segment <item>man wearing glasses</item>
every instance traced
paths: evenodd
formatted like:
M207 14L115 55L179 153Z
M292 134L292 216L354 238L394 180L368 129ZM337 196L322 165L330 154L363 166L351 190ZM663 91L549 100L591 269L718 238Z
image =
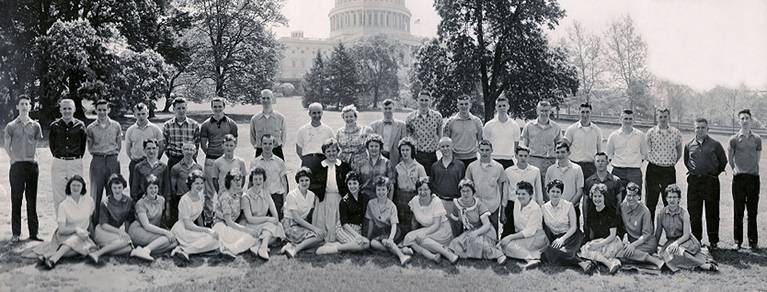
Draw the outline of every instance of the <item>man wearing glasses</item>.
M683 148L681 131L669 125L670 115L670 110L666 108L662 108L657 110L657 116L658 124L649 130L646 135L648 151L647 156L648 163L645 176L646 186L645 202L650 212L652 221L654 222L657 203L660 195L664 206L667 206L666 194L665 190L668 185L676 183L676 174L675 165L682 156Z
M565 137L570 145L571 149L570 159L575 163L581 167L585 178L591 177L596 171L594 160L595 154L602 151L603 134L601 129L591 121L591 117L592 106L588 103L584 103L580 105L580 120L568 127L565 132Z
M634 128L634 116L633 111L627 109L622 112L621 117L621 128L610 134L608 139L606 153L610 157L613 168L613 174L617 176L626 183L629 182L635 182L641 189L642 183L642 177L641 166L647 154L647 147L645 134L639 130Z

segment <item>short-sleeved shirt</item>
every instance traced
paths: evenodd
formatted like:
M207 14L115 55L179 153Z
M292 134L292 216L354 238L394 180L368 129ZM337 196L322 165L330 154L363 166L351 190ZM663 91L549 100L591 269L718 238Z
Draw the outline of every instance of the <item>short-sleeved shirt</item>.
M307 189L306 195L302 194L299 189L294 189L287 195L284 207L284 213L286 218L297 219L293 217L295 211L301 218L306 219L312 209L314 205L315 198L315 194Z
M572 203L578 204L580 200L574 202L577 191L583 189L584 182L583 173L581 167L577 164L570 162L568 166L561 167L557 162L549 167L546 174L546 179L547 183L556 179L563 181L564 185L564 189L562 193L562 198Z
M456 207L452 209L453 215L459 218L463 226L463 230L475 230L482 227L481 216L490 216L491 212L480 203L479 200L474 199L474 203L470 206L462 206L459 199L454 199L452 204Z
M202 166L201 166L192 160L191 163L187 164L182 160L173 166L171 170L170 182L171 184L171 191L173 196L180 196L184 194L189 191L189 189L186 183L188 176L192 171L197 170L201 171L203 170Z
M426 114L422 114L418 111L411 112L406 118L406 125L408 132L415 141L415 144L417 151L424 152L436 152L438 149L438 142L442 133L443 117L439 112L429 109Z
M648 162L659 166L668 167L673 166L678 162L677 158L681 155L677 146L682 144L682 137L681 133L677 128L669 126L667 129L662 129L657 125L646 132L647 148L647 158Z
M540 174L540 170L535 166L528 164L525 169L520 169L518 163L504 170L509 182L509 191L507 197L503 199L506 201L513 200L516 195L517 183L524 181L533 185L534 189L533 199L537 202L543 202L541 175Z
M536 119L527 123L524 127L520 138L528 144L526 145L530 150L530 155L538 157L554 157L555 145L561 138L561 128L559 124L550 120L548 124L542 124Z
M36 149L37 143L43 139L41 126L36 121L29 119L26 123L22 123L20 119L16 118L5 126L5 141L10 141L10 149L6 149L10 155L11 164L18 161L35 161L37 152Z
M90 217L95 209L95 204L91 196L87 195L81 197L77 202L71 196L67 196L59 205L57 213L57 222L59 227L65 226L72 227L78 227L82 229L88 229L90 222Z
M184 142L192 143L199 147L200 131L200 126L198 122L188 117L179 123L176 117L170 119L163 124L163 135L166 142L166 154L173 156L183 156L182 146Z
M240 192L232 193L227 190L222 190L218 195L218 201L215 205L215 222L225 222L227 218L234 222L240 217L241 211L241 201L242 193Z
M458 159L467 159L476 158L477 154L479 140L482 135L482 131L483 127L482 122L479 118L474 115L469 113L468 117L462 117L460 113L457 113L446 120L443 131L443 136L450 137L453 141L454 156Z
M275 147L283 145L285 140L286 130L286 123L284 115L276 111L273 111L268 114L261 112L252 116L250 123L250 134L251 144L257 147L261 147L261 137L266 134L269 134L275 138L274 145Z
M398 218L397 212L397 208L391 200L386 199L385 203L382 204L378 198L369 201L366 209L365 218L373 221L374 225L379 228L388 226L399 223Z
M592 239L607 238L610 234L610 228L618 228L619 220L615 209L610 206L606 205L601 211L597 211L593 205L588 211L588 216L587 231L586 230L587 237L590 233Z
M226 174L230 172L233 168L239 168L240 174L248 174L247 170L246 165L244 160L240 158L235 156L231 159L229 159L224 156L215 159L212 176L218 179L219 190L225 190L225 180Z
M673 211L667 206L665 206L658 215L658 220L662 229L663 229L667 238L674 239L681 237L684 233L684 217L689 217L689 214L687 210L681 207L679 207Z
M761 138L758 134L751 132L747 135L740 132L731 137L729 141L729 148L732 155L730 158L734 167L734 174L746 174L759 175L759 152L762 151L762 142Z
M133 201L128 195L123 195L122 200L117 200L111 198L102 202L99 213L99 224L108 224L116 228L120 228L123 224L132 222L134 218L133 205Z
M68 157L66 158L82 157L85 152L87 137L85 124L80 120L73 118L70 122L66 122L61 118L51 123L49 131L49 147L53 157L57 158Z
M196 201L192 199L189 193L187 193L179 200L178 211L178 219L180 223L182 220L187 219L193 221L195 221L202 213L205 200L204 196L200 196L199 200Z
M558 235L566 233L569 229L571 224L576 224L576 222L569 222L569 211L573 208L573 204L566 200L560 199L556 207L553 205L552 201L546 202L541 208L544 222L546 225L553 233Z
M639 202L634 206L632 208L626 200L621 205L621 216L630 242L634 242L642 236L645 236L649 241L654 239L654 233L650 211L643 203Z
M460 191L457 184L465 177L465 167L462 161L453 158L446 168L441 157L441 159L433 163L431 167L432 172L432 176L430 179L430 189L439 197L444 200L451 200L460 197Z
M160 142L164 140L160 127L148 121L145 125L141 126L136 123L130 126L126 131L125 139L127 144L130 145L130 153L127 154L131 160L137 160L142 159L146 156L143 147L143 142L149 139L154 139Z
M614 167L631 168L640 168L644 158L643 156L647 148L645 134L637 129L633 129L632 132L627 134L623 133L622 129L618 129L610 134L607 145L607 153L611 159L611 163Z
M515 149L514 144L519 142L521 133L520 127L515 121L510 118L505 122L499 121L498 118L494 118L486 123L483 128L483 138L489 140L493 146L492 159L499 159L508 160L515 157Z
M427 176L424 167L414 160L411 160L410 164L405 165L404 161L400 161L395 167L396 175L397 188L400 190L409 191L416 191L415 182L421 177Z
M583 126L580 120L567 128L565 132L565 137L570 143L571 150L570 159L574 161L583 162L593 162L595 154L598 152L599 146L602 142L604 140L601 128L592 122L589 126Z
M217 120L212 116L205 120L200 127L200 138L207 138L208 142L207 148L206 159L216 159L220 157L224 154L223 143L224 145L224 136L228 134L238 137L238 131L236 122L232 119L225 115L221 119Z
M408 204L417 222L422 226L429 226L436 223L435 218L441 222L447 222L446 211L442 202L435 194L431 194L431 200L429 204L425 206L420 203L420 197L418 196L413 197Z
M272 155L271 158L267 159L262 155L252 159L250 170L252 170L259 167L265 170L266 174L266 178L264 187L267 193L272 194L284 194L286 191L282 183L282 180L285 175L287 170L284 161L276 155Z
M317 127L312 126L310 122L298 129L297 136L296 145L302 148L302 155L317 153L322 153L321 145L331 138L335 138L335 134L330 127L323 123Z
M120 124L113 120L108 118L107 123L106 124L102 124L97 120L88 125L86 129L87 138L91 143L90 151L92 154L107 155L115 155L119 153L122 135L122 130Z
M507 183L508 179L502 165L497 162L492 160L488 163L484 163L480 160L477 160L469 164L466 171L466 178L473 180L475 184L477 197L483 205L494 212L500 207L502 192L501 188L502 184Z
M156 196L155 199L150 199L149 196L144 196L135 203L135 218L138 219L140 214L146 214L148 221L153 225L157 226L161 226L162 222L162 217L165 206L165 199L160 196Z
M339 216L341 225L350 224L362 226L364 222L364 219L366 211L366 207L363 201L359 196L361 195L359 193L356 199L352 194L348 194L343 197L339 203Z

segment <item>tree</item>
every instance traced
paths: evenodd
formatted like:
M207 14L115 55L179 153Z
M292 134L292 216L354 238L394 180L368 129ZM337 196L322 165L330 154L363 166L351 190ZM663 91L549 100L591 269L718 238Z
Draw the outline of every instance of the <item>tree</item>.
M629 107L633 110L637 104L642 105L650 101L640 99L647 96L641 95L650 84L651 76L646 67L647 46L634 25L633 19L629 16L625 16L610 24L608 29L605 34L605 43L606 41L605 54L606 60L609 66L609 70L619 85L626 93L628 97ZM647 110L642 107L642 111Z
M654 94L660 101L660 105L663 106L668 107L671 112L671 117L679 122L681 122L685 118L689 111L689 103L694 102L694 98L692 98L698 94L693 89L688 86L674 83L674 82L667 80L660 80L654 83Z
M413 82L416 86L411 87L411 92L415 98L422 91L429 91L435 99L436 108L445 116L449 116L458 111L457 110L456 100L462 94L471 93L478 94L477 90L478 86L476 79L476 69L470 67L471 62L461 62L450 57L451 55L443 41L439 39L432 39L420 47L416 54L412 78Z
M339 108L342 106L357 103L357 96L360 90L360 79L357 70L357 65L350 51L342 43L338 43L335 47L325 67L326 85L327 90L324 91L323 100L323 104L328 105L334 105Z
M454 70L450 79L461 78L460 84L477 84L462 88L463 93L470 93L476 88L483 100L485 121L493 118L495 99L505 91L512 99L524 100L524 103L513 103L512 113L519 116L530 116L537 100L546 99L557 103L565 96L577 93L578 82L575 70L564 61L562 51L550 47L546 38L544 28L553 29L565 14L556 1L538 0L487 0L483 1L459 0L435 0L435 7L441 19L438 29L438 44L444 48L441 61L451 61L453 65L446 64ZM420 80L425 85L430 82L436 87L451 86L447 83ZM420 69L429 68L432 64L421 62ZM454 99L458 96L444 96L444 98ZM542 83L537 83L533 80L547 80Z
M565 40L569 55L569 62L576 68L580 87L579 86L578 94L584 97L585 102L589 103L593 87L601 81L601 75L604 71L601 57L602 53L601 42L599 36L592 34L586 30L580 22L576 21L567 30L567 37Z
M194 59L200 62L195 65L197 77L211 79L215 84L215 94L236 102L255 103L260 89L271 88L278 66L281 48L273 33L269 31L270 27L279 24L283 24L287 21L280 12L283 0L191 0L192 7L188 10L195 15L197 32L202 36L198 38L200 49Z
M398 95L399 87L398 72L400 67L399 64L402 60L404 54L402 46L390 40L383 35L379 35L372 38L368 39L356 44L352 49L354 58L356 61L360 78L361 94L368 96L372 96L372 107L376 107L381 96L394 96Z
M325 67L323 57L320 51L318 50L311 69L305 74L303 84L304 82L305 93L302 102L304 107L308 107L309 104L316 102L322 103L325 94L326 84Z
M111 73L108 80L109 84L109 96L114 96L123 97L112 101L114 111L118 112L127 112L134 105L140 102L143 102L151 105L157 98L164 95L167 82L166 77L172 66L165 63L162 56L150 49L139 53L131 50L126 50L119 53L118 58L118 64L113 68L116 72Z

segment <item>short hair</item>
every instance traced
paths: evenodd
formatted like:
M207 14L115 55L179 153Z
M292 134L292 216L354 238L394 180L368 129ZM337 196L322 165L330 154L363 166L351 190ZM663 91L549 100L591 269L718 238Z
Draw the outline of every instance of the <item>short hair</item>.
M346 175L345 179L345 183L349 184L349 181L357 181L358 183L361 182L361 179L359 174L355 171L349 171Z
M629 181L626 186L626 190L629 191L627 190L635 189L639 196L640 195L641 197L641 188L637 183L630 181Z
M672 193L674 193L678 195L681 200L682 194L682 192L680 188L677 184L669 184L665 189L666 193L666 197L667 196Z
M260 167L257 167L252 170L251 171L249 175L249 181L252 182L254 181L254 177L257 175L261 175L262 176L264 181L266 181L267 177L267 175L265 169Z
M593 109L591 104L587 102L583 103L581 103L579 107L582 108L587 108L591 110Z
M375 188L382 187L386 187L388 192L389 189L390 191L390 186L388 177L383 176L379 176L381 177L376 178L374 184ZM418 181L415 184L418 185ZM416 185L416 190L418 188Z
M314 103L309 104L307 108L308 110L312 110L310 109L314 107L319 107L320 110L324 110L324 108L321 103L317 102L312 102Z
M633 110L629 109L625 109L623 110L622 111L622 115L632 115L634 114Z
M738 117L742 114L745 114L749 116L750 117L752 117L752 113L751 113L750 109L743 109L739 111L737 115Z
M527 192L528 194L532 196L534 193L534 189L533 185L526 181L521 181L516 184L517 190L523 190Z
M552 188L556 188L560 190L560 192L563 192L564 190L564 182L558 179L554 179L546 184L546 190L547 192L551 190Z
M606 157L604 158L609 158L609 156L604 152L600 152L602 151L598 152L595 155L595 157L602 156Z
M492 150L493 146L492 143L490 141L486 139L483 139L479 141L478 146L489 146Z
M187 188L191 189L193 183L198 179L202 179L204 183L206 179L203 174L204 173L200 170L192 170L188 175L186 179L186 182Z
M471 179L465 178L461 180L460 179L458 186L459 192L462 188L466 187L471 189L472 191L472 193L476 193L476 188L474 183Z
M605 184L601 183L596 183L598 184L593 185L589 191L589 195L592 196L594 195L592 194L598 193L602 194L605 197L607 197L608 192L608 188Z
M530 153L530 149L525 146L521 145L515 148L515 154L517 154L522 151L524 151L528 153L528 154Z
M341 115L343 116L345 114L350 112L354 113L354 116L357 117L359 116L359 113L356 108L353 104L345 106L344 106L341 111Z
M233 168L228 172L226 174L224 180L224 186L227 190L228 189L232 187L232 181L237 177L238 177L242 178L243 177L238 168Z
M504 95L500 95L495 101L496 103L504 101L507 102L509 102L509 99Z
M378 143L380 147L383 147L384 145L383 139L380 135L376 134L370 134L366 140L365 143L365 148L368 148L370 143L374 142Z
M268 139L273 140L276 138L271 134L267 134L269 133L262 135L260 139L262 143L263 143L263 142L265 138Z
M135 105L134 104L133 110L136 111L141 111L145 109L148 109L146 105L142 102L140 102Z
M470 96L466 94L463 94L459 96L457 100L460 101L465 101L463 100L470 101L471 101L471 96Z
M416 152L416 148L415 143L410 136L403 138L399 141L397 148L401 158L402 154L402 147L405 146L409 146L411 150L411 158L414 158Z
M82 186L81 193L79 194L84 195L85 195L87 191L85 181L83 177L79 175L75 174L67 181L65 189L65 194L67 195L71 195L71 191L70 188L71 184L75 181L79 182Z
M22 100L26 100L30 102L31 102L31 97L30 99L29 95L25 94L20 94L17 98L17 104Z
M426 96L430 98L432 98L432 96L431 92L427 91L422 91L420 92L419 92L418 96Z
M694 120L695 123L706 123L704 124L708 125L708 122L706 118L699 117Z
M106 185L109 191L106 193L111 194L111 189L112 185L116 184L120 184L124 187L127 187L127 182L123 176L121 174L117 173L112 173L114 174L110 175L107 181L107 185Z
M664 113L664 112L668 114L670 114L670 109L667 107L659 107L658 109L657 107L657 112L660 113Z
M150 185L155 185L159 187L160 186L160 182L159 178L155 175L153 174L149 174L146 178L146 183L144 191L146 192L146 191Z
M96 107L98 107L100 105L106 105L108 109L110 106L110 102L105 99L98 99L94 105Z
M142 142L142 148L146 148L147 144L152 143L154 143L157 147L159 144L159 143L157 139L152 138L148 138Z
M273 91L269 89L262 89L259 94L262 96L265 95L270 95L268 96L273 97Z
M555 147L555 150L558 149L564 148L568 151L566 152L570 152L570 147L569 143L565 142L558 142Z
M450 137L444 136L439 139L438 144L441 144L445 142L449 142L449 143L453 144L453 140Z
M58 101L58 106L61 106L62 103L71 103L74 107L75 103L74 100L70 98L63 98Z
M338 141L334 138L329 138L321 145L321 149L322 153L325 153L328 148L333 147L334 147L339 151L341 150Z
M178 97L173 100L172 104L174 107L178 104L185 104L187 102L185 98L181 97Z
M551 107L551 103L549 101L545 100L542 100L537 103L537 107Z
M296 173L294 178L297 183L301 177L305 177L310 179L311 181L312 172L309 168L305 167L301 167Z
M230 134L226 134L225 136L224 134L224 142L235 142L236 145L237 138L234 135Z
M212 98L210 103L211 105L212 106L214 102L220 102L225 106L226 106L226 102L224 98L217 96Z
M427 176L422 176L417 179L415 183L416 190L417 190L422 186L427 185L425 186L429 186L430 182L430 178Z
M382 103L384 106L393 105L394 103L395 102L391 99L387 99L389 98L385 99Z

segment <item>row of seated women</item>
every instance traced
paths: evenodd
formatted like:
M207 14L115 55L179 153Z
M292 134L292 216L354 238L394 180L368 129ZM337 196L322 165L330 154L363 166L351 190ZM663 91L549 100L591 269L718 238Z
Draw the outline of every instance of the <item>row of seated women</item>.
M396 205L389 196L391 184L386 177L377 178L375 185L375 198L368 201L360 193L360 177L352 171L345 178L347 193L338 204L339 221L335 230L335 240L327 243L325 231L311 223L311 214L316 205L315 194L308 190L312 175L310 169L302 168L294 175L298 186L286 196L281 221L271 196L262 189L266 175L264 169L256 168L248 176L253 185L243 192L239 187L244 176L236 169L225 175L225 189L216 196L216 219L212 228L203 227L195 222L200 216L205 201L203 172L193 171L186 180L191 190L180 199L178 220L169 231L161 226L165 199L159 195L157 177L147 177L146 195L134 203L124 194L125 180L118 174L112 176L108 183L111 193L103 204L98 226L89 229L89 218L96 206L86 193L84 180L77 175L67 182L67 198L59 207L58 227L49 243L31 248L29 252L49 268L53 268L60 259L67 256L84 255L97 264L101 256L126 254L151 261L153 257L171 250L171 255L188 261L190 255L218 250L221 254L232 257L248 250L263 259L269 259L269 247L286 241L279 251L291 258L303 250L317 247L317 255L373 249L388 252L396 256L402 265L406 265L415 253L437 262L444 258L453 264L461 258L492 259L502 264L509 258L523 260L525 269L535 266L543 259L554 264L579 266L588 272L599 263L606 265L611 272L616 272L622 261L646 262L661 267L665 264L673 271L683 268L717 269L715 265L707 263L700 252L700 244L690 233L689 215L679 204L681 192L675 185L668 187L668 206L657 216L657 227L653 228L647 208L639 202L639 188L629 184L627 195L618 212L605 204L606 185L597 184L589 191L593 206L588 212L588 225L583 228L591 241L585 242L572 204L561 198L563 184L556 180L546 186L550 200L541 207L532 200L533 186L526 182L518 183L513 213L514 230L499 241L488 210L475 197L475 187L471 180L464 179L459 185L461 197L454 200L453 213L448 214L441 200L430 191L427 177L419 178L416 183L417 195L408 203L415 228L403 236ZM463 232L454 236L450 221L461 224ZM665 231L667 242L658 253L657 245ZM621 221L627 233L623 240L617 234Z

